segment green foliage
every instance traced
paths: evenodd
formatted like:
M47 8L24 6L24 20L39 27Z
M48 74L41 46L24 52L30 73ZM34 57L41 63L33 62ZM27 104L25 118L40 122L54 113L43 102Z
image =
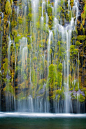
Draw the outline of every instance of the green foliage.
M70 55L71 59L73 59L75 58L73 57L78 55L78 50L79 49L75 48L75 45L71 45L70 48ZM80 42L75 42L78 43Z
M23 19L20 15L18 18L18 23L21 24L23 23Z
M7 15L10 15L12 12L11 5L9 1L7 0L5 7L5 11Z
M74 93L72 91L71 96L72 100L76 100L77 98L77 96L72 94Z
M70 4L72 8L74 4L74 0L70 0Z
M81 43L78 41L76 41L76 46L79 46Z
M78 82L76 82L75 85L75 91L78 91L79 90L78 86Z
M86 36L84 35L79 35L78 37L77 35L77 40L85 40Z
M4 72L5 76L6 75L8 70L8 59L6 58L5 57L3 66Z
M56 65L52 64L49 66L49 77L48 75L49 80L49 84L50 88L54 88L56 77L57 76L56 73Z
M44 86L42 85L47 81L44 79L40 79L39 81L39 85L40 85Z
M12 28L16 26L17 24L17 22L16 21L12 21L11 24Z
M48 6L47 10L48 12L49 20L48 24L50 29L52 29L53 23L53 18L54 18L52 14L52 7L50 6Z
M62 84L62 74L63 73L59 72L58 71L57 76L58 87L61 88Z
M13 4L13 0L10 0L11 6Z
M26 92L31 93L34 99L36 95L38 95L39 90L43 88L43 84L46 83L46 79L47 80L46 89L49 90L49 96L50 94L52 99L57 99L58 102L61 98L64 98L64 89L63 86L62 87L64 79L66 83L67 77L64 77L63 71L63 67L64 61L65 59L65 71L66 69L67 63L66 42L62 40L62 32L61 34L57 28L56 33L55 32L53 28L54 26L53 20L54 22L54 16L58 19L58 23L64 26L66 23L69 24L72 15L75 18L76 18L75 13L75 11L73 15L72 14L73 12L72 8L74 4L74 0L70 0L71 9L68 8L68 0L62 0L58 1L57 9L53 11L54 4L52 1L52 3L48 0L48 6L46 2L45 8L43 11L43 24L41 23L42 9L41 4L42 6L42 1L39 1L37 12L33 13L31 0L28 3L26 13L26 17L24 13L24 7L26 6L25 2L20 0L13 4L13 0L5 0L7 1L2 1L0 11L1 12L5 11L4 14L4 20L0 19L0 23L1 25L0 30L2 31L3 37L0 37L2 45L2 56L0 54L0 59L2 58L1 65L2 69L1 67L2 74L0 77L6 84L5 91L10 93L13 94L14 88L13 89L14 81L11 85L11 81L12 81L16 80L17 88L19 87L19 98L23 99L27 99L24 97L23 90L24 88L28 87L28 91L27 89ZM86 90L82 88L84 87L83 83L79 81L77 73L78 69L78 63L79 65L79 77L81 81L81 74L83 70L82 71L81 65L83 65L83 69L85 66L85 62L83 59L85 58L85 53L84 49L86 45L85 40L86 40L85 29L84 27L86 18L86 4L84 4L84 6L83 11L81 15L82 21L77 20L77 25L76 29L72 31L71 42L70 49L68 50L70 55L69 65L70 69L69 82L69 90L73 92L74 89L76 92L80 89L84 90L85 97L86 99ZM28 53L27 58L27 62L23 68L21 68L21 64L22 64L19 53L20 46L20 42L19 42L22 37L26 37L28 41L27 40ZM51 61L49 61L50 66L49 67L49 73L47 78L48 64L47 59L48 53L47 51L49 34L49 30L52 30L53 34L53 41L51 41L50 46L50 58L52 57ZM9 73L8 71L8 35L15 44L15 48L11 44L10 54ZM19 14L17 14L12 4L17 6L18 4L19 10ZM8 72L12 79L7 82L6 76ZM81 94L79 97L79 101L82 102L84 101L84 98ZM46 26L46 11L48 14L48 23ZM78 35L78 31L82 31L83 35ZM72 93L72 98L76 100L76 95L75 97ZM30 73L31 75L31 83L30 80ZM83 63L81 64L81 60L83 60ZM9 24L8 20L9 22L10 20L10 26ZM66 41L66 36L64 38ZM78 54L79 52L79 56L78 58ZM74 75L75 73L75 77L73 77ZM75 84L74 80L76 80ZM23 75L20 74L23 73ZM16 59L16 64L15 62Z
M62 7L60 5L57 9L57 13L60 13L62 11Z
M17 31L18 30L13 30L12 33L16 38L18 33Z
M85 3L84 10L81 15L83 22L82 20L83 26L85 24L86 14L86 5Z
M24 72L23 76L24 80L27 80L27 76Z
M37 78L36 73L34 68L33 67L31 74L31 78L32 84L33 94L32 92L33 95L33 99L35 97L37 85Z
M85 100L85 98L81 93L78 97L78 98L80 102L84 102Z
M37 57L35 56L34 55L33 61L37 61Z
M19 46L18 42L17 44L16 42L16 50L18 50Z
M14 95L14 89L12 85L11 84L10 80L6 80L6 85L4 89L5 92L6 90L6 92L11 94Z
M52 14L52 9L49 5L47 11L48 11L48 15Z
M59 63L59 64L58 68L61 73L62 71L62 63Z
M15 36L15 40L14 38L15 43L19 43L19 41L21 38L21 36ZM16 34L17 34L17 33L16 32Z
M61 6L63 6L64 2L64 0L61 0Z

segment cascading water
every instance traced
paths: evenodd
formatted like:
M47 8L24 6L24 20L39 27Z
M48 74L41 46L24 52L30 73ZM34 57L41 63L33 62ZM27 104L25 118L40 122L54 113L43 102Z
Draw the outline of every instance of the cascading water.
M14 104L14 99L13 95L9 92L6 92L5 96L6 98L6 111L13 109L12 108L13 102ZM11 55L10 50L12 46L13 45L13 46L16 45L12 43L14 42L12 41L11 40L9 36L8 50L8 69L10 69L11 61ZM10 77L9 72L10 74L9 70L6 77L7 79L6 86L6 90L9 91L10 89ZM13 90L10 92L15 92Z
M49 38L47 52L48 50L47 59L47 63L48 61L47 68L48 68L49 68L50 62L50 46L52 39L53 35L52 31L49 30ZM49 73L49 69L48 69L48 73Z
M19 61L21 61L20 65L19 63L20 70L18 75L19 77L19 83L22 82L24 82L23 85L19 84L21 86L21 90L23 91L22 93L22 97L26 97L27 95L25 90L24 92L23 89L26 88L27 88L26 82L27 74L27 70L26 72L27 68L27 57L28 53L27 48L27 38L23 37L20 41L20 48L19 57ZM21 110L25 111L27 108L26 109L27 101L26 100L22 101L21 99L21 95L20 93L18 100L18 111Z
M73 112L73 97L77 98L77 107L79 107L79 98L81 93L79 93L79 57L79 53L76 52L76 61L71 59L71 53L73 53L73 49L78 50L74 46L76 42L74 38L73 44L72 42L73 36L76 31L77 21L79 13L78 6L78 0L74 0L74 4L71 4L71 0L65 0L67 1L61 0L49 0L51 1L45 0L24 0L23 2L17 1L17 5L14 6L14 10L16 11L16 18L15 27L11 30L10 28L9 32L8 55L8 71L6 77L7 79L5 83L7 88L4 88L5 92L5 98L6 111L11 111L13 107L13 111L42 112L68 113ZM0 33L0 49L1 51L2 39L2 33ZM1 54L0 52L0 68L1 66ZM78 88L76 91L76 85L78 81ZM17 35L12 38L13 34ZM1 95L0 97L0 104L1 102ZM74 94L75 93L78 95L74 96ZM13 21L9 21L10 24ZM0 111L1 109L1 103L0 105ZM11 46L13 48L11 51ZM13 64L11 63L15 60ZM76 70L76 66L78 69ZM70 80L72 80L71 82L70 84ZM0 91L1 93L1 86ZM73 67L74 64L74 69ZM0 73L1 75L1 70Z

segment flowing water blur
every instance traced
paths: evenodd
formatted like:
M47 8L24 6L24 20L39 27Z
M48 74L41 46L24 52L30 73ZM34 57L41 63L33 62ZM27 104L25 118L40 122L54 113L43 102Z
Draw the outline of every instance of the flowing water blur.
M11 23L9 20L9 31L8 54L8 72L6 76L7 81L5 82L7 88L5 94L5 99L6 111L12 111L10 110L21 112L21 111L30 112L51 112L52 108L54 108L52 112L59 113L68 113L73 112L72 100L73 100L71 96L75 97L76 100L77 113L81 112L80 111L80 104L79 100L80 94L79 83L79 52L78 50L77 56L77 60L75 64L75 68L70 71L71 66L70 51L70 46L72 45L71 38L72 40L74 34L72 34L76 29L77 21L79 14L78 4L79 4L78 0L74 0L74 3L72 8L70 4L70 0L65 1L55 0L51 1L53 2L46 0L32 0L22 0L20 5L20 1L17 1L17 5L15 10L16 12L16 20L17 24L15 28L16 32L17 30L18 32L16 36L20 39L16 43L14 39L12 40L10 36L11 32ZM49 78L49 69L50 65L56 66L57 68L52 72L56 74L54 79L53 80L53 89L51 85L51 88L49 82L51 78ZM71 91L69 82L70 84L69 77L71 76L72 84L78 82L78 86L77 91L75 91L75 86ZM68 20L67 20L65 15L64 22L63 24L62 22L63 18L60 13L61 9L66 13L63 13L69 15ZM0 49L1 51L2 39L2 33L0 33ZM11 64L13 59L15 59L14 64L15 68L14 71L11 71L12 67L13 69L13 64ZM13 47L15 55L15 57L12 56L11 48ZM10 70L12 74L15 74L13 79L10 75ZM2 56L0 53L0 68L1 66L1 62ZM1 110L1 94L0 95L0 112ZM66 9L66 5L64 4L67 4L67 12L64 11ZM62 66L62 71L60 70L59 66ZM74 96L73 92L77 92L76 93L76 96ZM10 85L10 81L12 81L12 86ZM73 45L76 43L75 41ZM77 70L74 69L78 68ZM1 79L0 82L1 84ZM9 90L12 89L11 91ZM0 91L1 92L1 88Z

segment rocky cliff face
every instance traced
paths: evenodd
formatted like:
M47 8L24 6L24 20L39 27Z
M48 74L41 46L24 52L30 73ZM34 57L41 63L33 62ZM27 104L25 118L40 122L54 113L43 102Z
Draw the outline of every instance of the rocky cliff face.
M43 94L47 94L45 92L45 88L43 89L39 87L41 87L48 83L49 91L50 112L55 112L53 101L55 97L54 94L55 92L57 101L61 100L60 101L59 104L61 108L63 107L64 103L64 93L63 95L64 89L60 89L63 87L64 83L64 75L62 72L62 62L65 54L64 53L65 43L63 48L63 45L62 47L61 35L59 34L57 29L55 33L59 35L52 34L53 29L54 14L53 13L53 7L55 0L48 0L49 4L48 7L41 1L39 5L43 5L39 7L39 17L36 17L36 11L32 10L32 5L31 0L29 0L29 4L25 3L24 3L20 0L13 0L8 1L4 0L5 1L1 1L0 6L0 25L1 23L0 30L0 51L1 49L0 58L0 88L1 98L0 96L1 104L1 110L4 111L6 110L6 97L7 95L9 101L9 97L10 97L12 102L11 106L11 110L14 110L14 102L12 97L13 97L17 100L19 94L20 99L24 99L23 93L25 93L27 98L27 96L29 96L30 87L31 85L33 90L34 102L35 100L36 94L38 98L42 98ZM73 46L71 46L71 54L70 58L71 58L70 62L73 62L75 69L70 67L71 71L71 76L69 76L70 80L70 85L69 89L71 94L72 94L72 98L73 112L71 109L71 112L77 113L78 107L79 106L80 113L81 112L86 112L85 109L83 110L84 104L86 108L86 103L84 103L84 99L86 102L86 4L85 0L79 0L79 6L78 4L79 12L79 16L77 22L76 32L73 32L72 36L71 43ZM59 20L54 22L58 22L62 24L63 25L59 27L65 26L65 27L70 23L71 15L71 11L68 12L68 4L67 0L65 0L65 1L64 5L62 0L61 2L62 2L57 11L58 11L58 18ZM50 61L50 74L51 75L47 76L48 70L47 66L48 58L47 60L48 54L48 49L47 49L49 42L48 43L49 33L50 35L50 41L51 39L50 46L50 53L49 58L51 58ZM27 49L22 42L24 36L26 36L28 41L27 45L28 49L28 60L26 55L23 57L23 55L20 59L19 54L21 54L27 52ZM77 82L75 88L73 85L74 81L78 80L77 79L77 64L79 64L79 80L80 90L78 91L77 86ZM76 97L77 91L81 94L80 98L79 99L80 103L77 107L76 101ZM70 0L71 4L71 9L73 6L73 0ZM54 42L56 42L58 41L59 42L55 45L59 46L56 49ZM73 80L73 76L72 76L75 71L75 80ZM52 44L52 35L55 39ZM22 49L23 46L24 48L21 53L20 51L20 47ZM56 70L55 69L56 66L58 69L58 75ZM56 86L56 90L54 93L54 86ZM75 44L75 49L74 51L72 50ZM48 24L48 28L47 26L45 27L46 22ZM11 42L8 43L9 37ZM35 24L36 19L37 20L39 21ZM8 52L8 48L10 51L10 55ZM23 66L23 70L21 70L21 66ZM56 74L55 76L54 74L54 70L55 70ZM77 55L77 50L79 53L79 55ZM56 65L52 65L55 63L56 61ZM33 8L36 9L35 5ZM41 17L42 13L44 16ZM21 63L21 58L22 60L23 63ZM42 6L44 8L42 11ZM9 54L10 58L8 60ZM44 25L42 26L43 21ZM61 29L63 28L59 28L59 30ZM62 54L60 50L62 50ZM53 75L53 79L51 79L52 77ZM44 13L42 12L44 10ZM65 79L67 79L66 76ZM41 23L40 21L41 18ZM32 58L32 63L31 61ZM27 66L26 64L27 61ZM22 75L23 77L20 76ZM40 92L43 91L42 93ZM14 94L15 91L15 96Z
M83 0L79 0L79 7L80 17L79 15L78 20L79 24L77 24L78 36L84 36L82 37L84 38L80 39L80 43L81 43L79 47L80 59L80 72L79 70L80 75L79 73L82 83L83 86L86 87L86 4ZM83 16L84 13L84 18Z

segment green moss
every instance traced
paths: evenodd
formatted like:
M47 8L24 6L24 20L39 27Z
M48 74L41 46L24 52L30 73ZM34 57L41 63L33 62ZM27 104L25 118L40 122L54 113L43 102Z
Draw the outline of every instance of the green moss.
M11 5L9 1L7 0L5 7L5 11L7 15L10 15L12 12Z
M75 45L76 43L76 46L79 46L81 43L78 41L76 41Z
M70 0L70 4L72 8L74 4L74 0Z
M6 91L6 92L11 94L14 95L14 89L12 85L11 84L10 80L6 80L6 88L5 86L4 91Z
M12 28L16 26L17 26L17 22L13 20L11 23Z
M5 63L3 63L4 74L6 75L8 70L8 59L6 57L4 60Z
M78 37L77 35L77 40L85 40L86 36L84 35L79 35Z
M62 71L62 63L59 63L59 64L58 68L61 73Z
M75 55L77 56L78 54L78 50L79 49L75 48L75 45L71 45L70 48L70 56L73 60ZM78 41L77 44L79 43Z
M57 9L57 13L60 13L62 11L62 7L60 5Z
M84 10L81 15L82 19L83 26L85 24L86 14L86 2L84 7L83 11Z
M33 97L34 98L36 94L37 84L37 78L36 73L34 67L31 72L31 77L32 87L31 87L33 91L32 93Z
M31 44L29 44L28 47L29 50L31 50Z
M27 76L24 72L23 76L24 80L27 80Z
M21 36L15 36L15 40L14 38L15 43L19 43L19 41L21 38Z
M49 66L49 77L48 75L49 80L49 84L50 88L53 88L55 83L56 75L56 71L55 73L56 67L56 65L52 64Z
M23 23L23 19L20 15L18 18L18 23L21 24Z
M48 24L50 29L52 29L53 24L53 20L54 16L52 14L52 7L50 6L48 6L47 10L48 12L49 20Z
M10 0L11 6L13 4L13 0Z
M85 98L81 93L78 97L78 98L80 102L84 102L85 100Z
M85 87L81 90L84 92L85 96L86 99L86 88Z
M37 61L37 57L35 56L34 55L33 61Z
M64 2L64 0L61 0L61 6L63 6Z
M18 50L19 46L18 42L17 44L16 42L16 50Z
M72 100L78 99L77 98L77 96L72 94L74 93L72 91L71 96Z
M34 14L30 13L28 15L28 21L32 21L32 17L33 15Z
M46 80L44 79L40 79L39 81L39 85L42 85L42 87L44 82L45 84Z

